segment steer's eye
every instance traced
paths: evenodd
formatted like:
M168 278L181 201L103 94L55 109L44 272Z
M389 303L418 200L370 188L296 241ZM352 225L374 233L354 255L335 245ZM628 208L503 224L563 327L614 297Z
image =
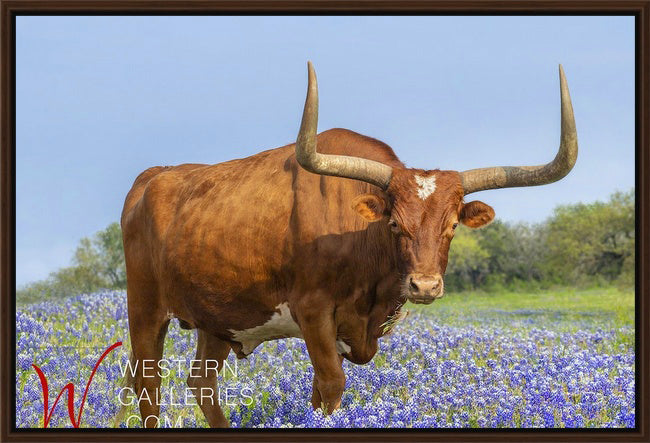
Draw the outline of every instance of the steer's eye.
M388 223L389 226L394 233L398 233L399 232L399 228L398 224L394 219L390 219Z
M458 224L459 223L454 223L452 226L452 230L455 230L457 228Z

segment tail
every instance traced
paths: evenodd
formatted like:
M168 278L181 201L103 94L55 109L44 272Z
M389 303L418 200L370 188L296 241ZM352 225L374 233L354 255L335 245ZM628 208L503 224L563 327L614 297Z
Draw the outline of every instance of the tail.
M114 418L114 427L117 428L123 420L126 414L128 406L124 404L126 402L122 401L119 403L121 404L120 408ZM128 387L135 388L135 378L131 370L127 370L120 386L122 389ZM135 367L135 357L133 351L130 352L130 358L131 368Z

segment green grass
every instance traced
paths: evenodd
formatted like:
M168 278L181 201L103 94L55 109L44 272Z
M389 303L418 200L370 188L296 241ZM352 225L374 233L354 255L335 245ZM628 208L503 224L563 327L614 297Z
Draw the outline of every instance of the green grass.
M568 288L530 292L502 292L498 294L479 292L450 293L444 298L440 300L441 304L461 306L468 308L497 308L510 310L527 309L544 309L573 310L587 312L625 312L633 314L634 306L634 290L622 290L615 287L609 288L603 288L579 290Z
M563 329L572 329L591 324L604 328L634 327L634 311L635 295L633 290L623 290L615 287L578 290L568 288L535 292L507 292L503 291L498 293L478 292L447 293L444 297L430 305L415 305L408 303L406 308L412 311L430 314L437 316L446 322L456 319L478 325L494 319L511 320L514 326L519 322L525 321L543 324L557 324Z

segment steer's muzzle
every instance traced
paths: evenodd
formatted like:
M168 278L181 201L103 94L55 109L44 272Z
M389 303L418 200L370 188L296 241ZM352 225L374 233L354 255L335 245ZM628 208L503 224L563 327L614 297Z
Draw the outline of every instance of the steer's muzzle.
M412 273L406 277L406 291L405 295L408 300L414 303L419 303L430 304L435 300L441 298L444 294L444 284L442 276L438 274L431 276L418 273Z

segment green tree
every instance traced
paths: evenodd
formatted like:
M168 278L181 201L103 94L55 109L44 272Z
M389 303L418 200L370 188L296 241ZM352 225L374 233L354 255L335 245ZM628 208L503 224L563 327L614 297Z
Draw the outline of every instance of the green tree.
M124 289L126 285L126 276L121 231L119 223L112 223L105 229L96 233L92 238L82 238L74 254L72 261L72 266L63 268L51 273L47 279L35 282L17 290L17 302L22 303L28 303L51 298L58 298L83 293L87 293L103 289Z
M546 222L546 252L543 265L548 275L563 283L586 283L600 279L611 282L621 277L633 281L634 269L635 221L634 204L634 190L625 193L619 192L612 195L607 203L599 202L561 206L556 209L553 216Z
M532 225L525 223L517 223L513 224L496 221L482 230L477 231L478 240L481 247L489 253L489 272L491 279L510 284L518 280L523 281L539 281L543 277L539 262L543 245L542 240L543 232L539 225Z
M484 281L489 269L489 254L480 244L476 233L462 226L458 227L450 249L448 265L446 274L448 284L456 288L461 289L476 288Z
M97 232L93 239L83 238L76 250L73 260L76 267L87 269L90 273L96 273L99 278L104 282L104 287L118 289L126 287L126 275L121 230L118 223L112 223L104 230Z

